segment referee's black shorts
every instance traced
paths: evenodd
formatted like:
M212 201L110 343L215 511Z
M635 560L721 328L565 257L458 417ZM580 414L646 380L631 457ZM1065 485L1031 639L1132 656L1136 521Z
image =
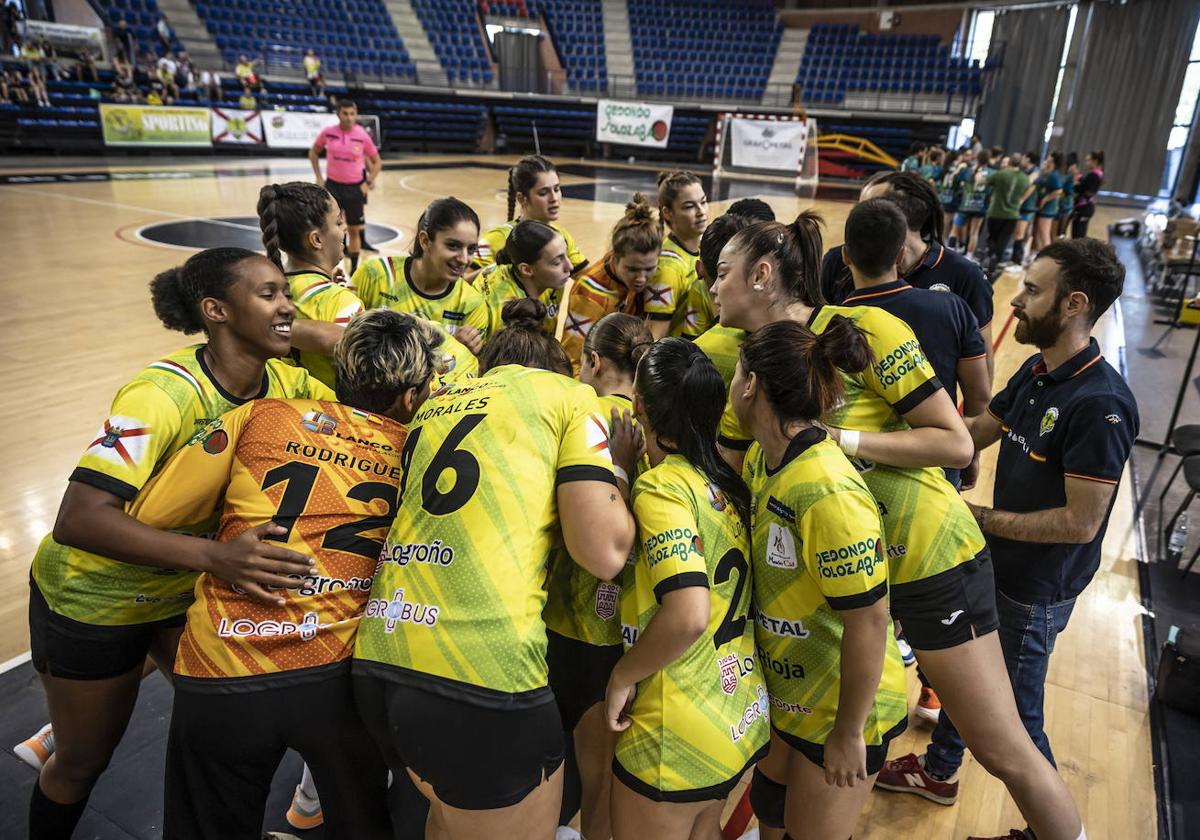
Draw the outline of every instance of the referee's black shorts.
M354 184L348 184L326 179L325 188L333 197L343 211L347 226L359 226L365 224L365 209L366 200L363 192L362 181Z

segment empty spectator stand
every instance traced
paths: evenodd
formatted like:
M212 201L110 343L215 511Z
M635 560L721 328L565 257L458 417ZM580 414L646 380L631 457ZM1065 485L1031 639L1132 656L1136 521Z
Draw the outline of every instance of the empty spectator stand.
M476 6L468 0L412 0L411 5L418 16L429 40L451 84L467 83L477 85L491 84L494 76L485 47L484 34Z
M264 73L277 72L282 69L299 70L306 50L311 47L321 60L323 72L356 77L403 81L415 79L415 67L387 11L380 0L342 0L334 4L315 0L197 0L194 7L231 68L242 54L264 60Z
M361 113L377 115L380 119L384 151L473 152L478 150L481 136L487 124L487 103L481 100L461 98L429 97L413 92L372 90L355 92L354 96Z
M135 62L140 58L141 54L148 51L160 56L163 51L155 30L155 24L160 11L155 0L92 0L92 5L102 19L114 29L123 18L132 32L137 43L138 55L128 57L130 61ZM172 30L172 52L177 52L184 49Z
M659 97L759 100L763 93L774 59L783 28L770 0L742 0L734 4L726 0L691 0L686 4L665 0L629 0L628 4L637 88L640 94Z
M602 3L598 0L540 0L536 7L542 14L566 74L566 81L571 90L582 93L604 93L608 90L606 51Z
M863 105L859 102L847 103L847 96L872 95L884 109L889 98L914 100L919 97L960 98L964 103L976 100L983 92L983 70L977 62L950 56L950 47L939 42L938 35L904 35L864 32L855 24L818 24L811 27L797 79L803 102L815 106Z

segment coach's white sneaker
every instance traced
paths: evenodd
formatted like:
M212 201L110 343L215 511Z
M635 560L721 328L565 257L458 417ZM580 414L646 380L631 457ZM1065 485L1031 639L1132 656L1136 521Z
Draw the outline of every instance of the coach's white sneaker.
M34 769L40 771L55 749L54 735L51 724L47 723L35 734L13 748L14 754Z

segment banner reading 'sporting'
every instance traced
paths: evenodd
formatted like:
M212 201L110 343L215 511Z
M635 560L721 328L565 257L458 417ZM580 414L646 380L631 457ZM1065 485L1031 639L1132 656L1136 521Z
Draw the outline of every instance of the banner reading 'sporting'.
M596 137L597 142L665 148L668 143L674 106L600 99L597 104Z
M790 173L797 172L806 152L808 136L808 124L803 121L777 121L766 119L747 119L730 117L729 136L731 162L734 167L774 170Z
M159 106L146 106L103 103L99 105L105 145L114 146L211 146L210 111L206 108L190 108Z

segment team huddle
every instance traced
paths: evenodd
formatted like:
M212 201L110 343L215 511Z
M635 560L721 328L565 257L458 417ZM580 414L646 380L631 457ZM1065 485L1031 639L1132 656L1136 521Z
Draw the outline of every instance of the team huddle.
M997 601L1020 533L998 487L996 510L971 507L958 492L976 481L979 449L1025 445L1032 471L1046 462L1069 470L1063 505L1106 513L1138 420L1131 398L1092 425L1093 409L1054 409L1059 424L1108 443L1104 465L1085 464L1095 446L1051 452L1012 433L1026 396L1024 376L1053 377L1037 356L993 398L990 355L991 290L976 266L942 248L940 199L929 183L911 172L876 176L846 220L845 246L824 252L820 217L810 212L782 224L763 201L743 199L712 220L701 180L686 171L660 173L656 203L634 194L599 260L588 261L558 219L563 198L553 163L531 155L509 170L509 222L484 232L472 207L450 196L433 201L420 217L409 255L371 258L342 273L348 219L330 191L304 182L264 186L257 207L267 256L229 246L200 252L151 282L153 308L165 327L204 339L150 364L121 389L71 477L55 524L32 561L30 613L32 659L45 684L55 739L30 802L31 837L68 839L127 725L142 677L159 669L175 687L165 773L165 838L260 838L271 780L288 747L307 763L289 818L340 838L551 838L578 814L582 838L720 838L724 802L750 770L750 798L763 838L849 838L876 782L887 788L889 744L908 724L904 647L944 706L940 727L1004 782L1037 838L1085 837L1076 806L1010 684ZM1081 240L1045 246L1016 299L1017 339L1047 351L1083 335L1074 384L1102 375L1086 333L1119 294L1124 273L1108 245ZM1077 561L1095 571L1104 524L1080 525Z

